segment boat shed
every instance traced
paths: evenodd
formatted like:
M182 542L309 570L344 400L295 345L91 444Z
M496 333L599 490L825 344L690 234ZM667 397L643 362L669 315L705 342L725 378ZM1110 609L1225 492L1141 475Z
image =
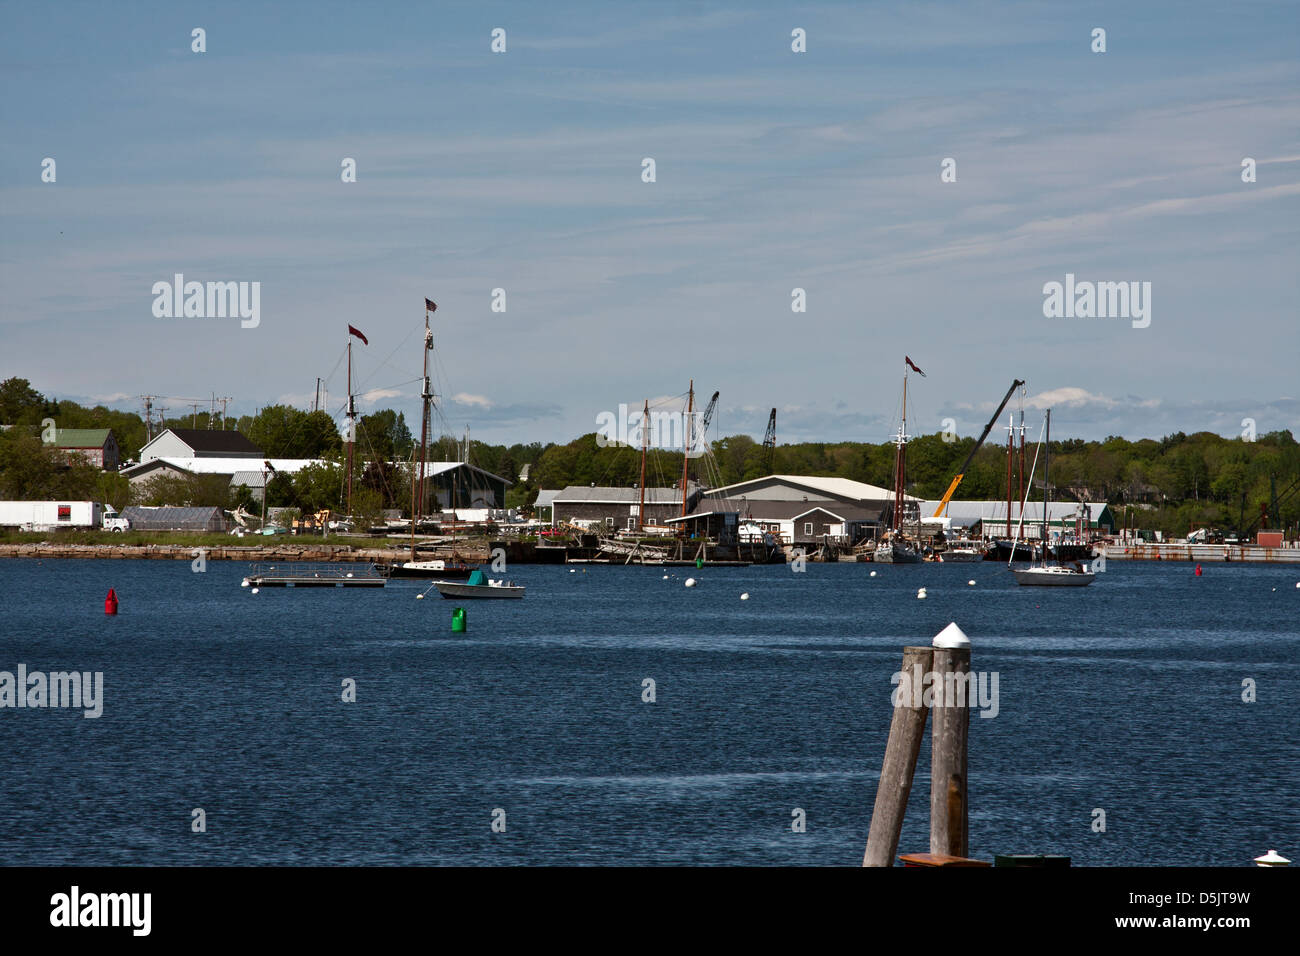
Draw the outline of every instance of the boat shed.
M128 506L122 510L121 515L130 520L132 530L156 531L224 532L229 527L222 511L218 507Z
M1008 504L1005 500L965 501L952 500L942 514L951 520L951 529L976 537L994 538L1006 537ZM1049 534L1073 534L1077 532L1113 535L1116 525L1113 514L1106 502L1083 503L1062 501L1049 503L1048 516ZM1041 537L1043 505L1041 501L1028 501L1024 509L1022 537L1034 540ZM1011 511L1011 535L1015 535L1021 520L1021 508L1013 501ZM921 515L928 519L939 505L938 500L921 502Z
M586 524L599 523L609 530L637 528L642 492L638 487L585 486L568 486L552 498L553 524ZM644 525L663 525L668 519L682 515L682 492L680 488L660 487L648 487L644 489L645 505ZM699 489L692 487L687 498L688 512L699 500Z
M453 461L425 462L423 472L425 478L427 499L432 511L449 511L471 509L501 509L505 507L506 488L513 482L466 462Z

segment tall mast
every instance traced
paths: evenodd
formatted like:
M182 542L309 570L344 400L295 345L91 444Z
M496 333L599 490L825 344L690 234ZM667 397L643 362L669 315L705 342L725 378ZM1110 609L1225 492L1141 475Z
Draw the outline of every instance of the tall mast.
M353 467L355 420L355 407L351 379L352 353L351 336L349 332L347 352L348 425L347 432L347 514L350 518L352 514L352 489Z
M1014 433L1014 415L1009 416L1008 434L1007 457L1007 518L1006 522L1008 539L1012 541L1011 546L1014 554L1015 543L1011 536L1013 489Z
M416 560L416 550L415 539L417 522L422 515L425 502L425 478L430 412L432 394L428 366L429 355L433 348L433 338L429 322L429 312L426 308L423 362L422 415L418 478L413 476L412 485L411 561Z
M907 440L906 429L907 371L905 370L903 387L902 416L899 432L896 441L895 490L895 499L892 525L893 531L898 531L901 525L903 508L905 477L905 445Z
M640 493L640 501L637 518L637 530L641 531L644 527L645 487L646 459L648 435L648 398L645 402L641 423L642 437L642 446L639 489Z
M1019 458L1017 468L1017 502L1021 502L1019 509L1023 510L1025 498L1025 475L1024 468L1026 456L1025 445L1026 430L1024 420L1023 406L1020 410L1020 420L1019 429L1020 435Z
M1045 439L1045 459L1042 538L1043 542L1043 559L1046 564L1048 536L1048 511L1050 480L1050 409L1046 410Z
M684 432L685 441L682 486L682 518L687 515L687 489L689 469L689 456L692 444L693 408L693 378L690 383L688 397L688 408Z

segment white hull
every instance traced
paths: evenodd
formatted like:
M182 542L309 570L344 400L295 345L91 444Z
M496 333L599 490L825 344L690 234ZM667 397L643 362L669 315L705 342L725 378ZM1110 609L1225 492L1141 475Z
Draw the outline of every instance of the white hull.
M486 585L474 585L444 581L435 581L435 586L443 598L482 599L523 599L525 592L525 587L498 583Z
M1088 572L1081 572L1062 567L1037 567L1026 569L1017 569L1013 571L1019 585L1028 586L1080 587L1090 585L1095 579L1095 574Z

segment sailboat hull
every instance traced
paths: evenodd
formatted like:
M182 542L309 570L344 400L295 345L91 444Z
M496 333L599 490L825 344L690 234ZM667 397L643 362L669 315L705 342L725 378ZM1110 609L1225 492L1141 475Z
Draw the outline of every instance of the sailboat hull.
M1017 569L1013 571L1018 584L1024 586L1079 587L1090 585L1095 579L1095 574L1088 572L1081 572L1059 567L1038 567L1026 569Z
M474 569L468 566L458 565L447 566L441 562L432 561L430 562L408 562L390 566L388 570L388 577L392 578L465 581Z

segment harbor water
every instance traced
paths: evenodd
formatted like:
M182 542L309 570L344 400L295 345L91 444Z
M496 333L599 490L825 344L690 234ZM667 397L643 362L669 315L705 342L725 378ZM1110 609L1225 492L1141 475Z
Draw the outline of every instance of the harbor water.
M972 639L972 670L997 677L996 716L970 716L970 855L1017 853L1067 854L1078 865L1244 865L1269 849L1300 851L1300 776L1295 773L1300 712L1300 572L1282 565L1214 565L1197 578L1187 563L1114 562L1088 589L1022 588L1000 564L926 565L809 564L801 574L787 568L513 567L506 576L528 588L524 601L465 602L467 630L451 632L453 604L414 580L375 590L240 588L248 565L210 561L201 574L175 561L3 560L0 574L9 602L0 621L0 670L103 672L102 715L88 719L79 708L0 707L6 769L0 780L0 859L6 864L595 864L860 865L891 714L892 679L906 644L923 644L952 620ZM928 850L928 735L898 851ZM122 603L112 618L102 608L110 587Z

